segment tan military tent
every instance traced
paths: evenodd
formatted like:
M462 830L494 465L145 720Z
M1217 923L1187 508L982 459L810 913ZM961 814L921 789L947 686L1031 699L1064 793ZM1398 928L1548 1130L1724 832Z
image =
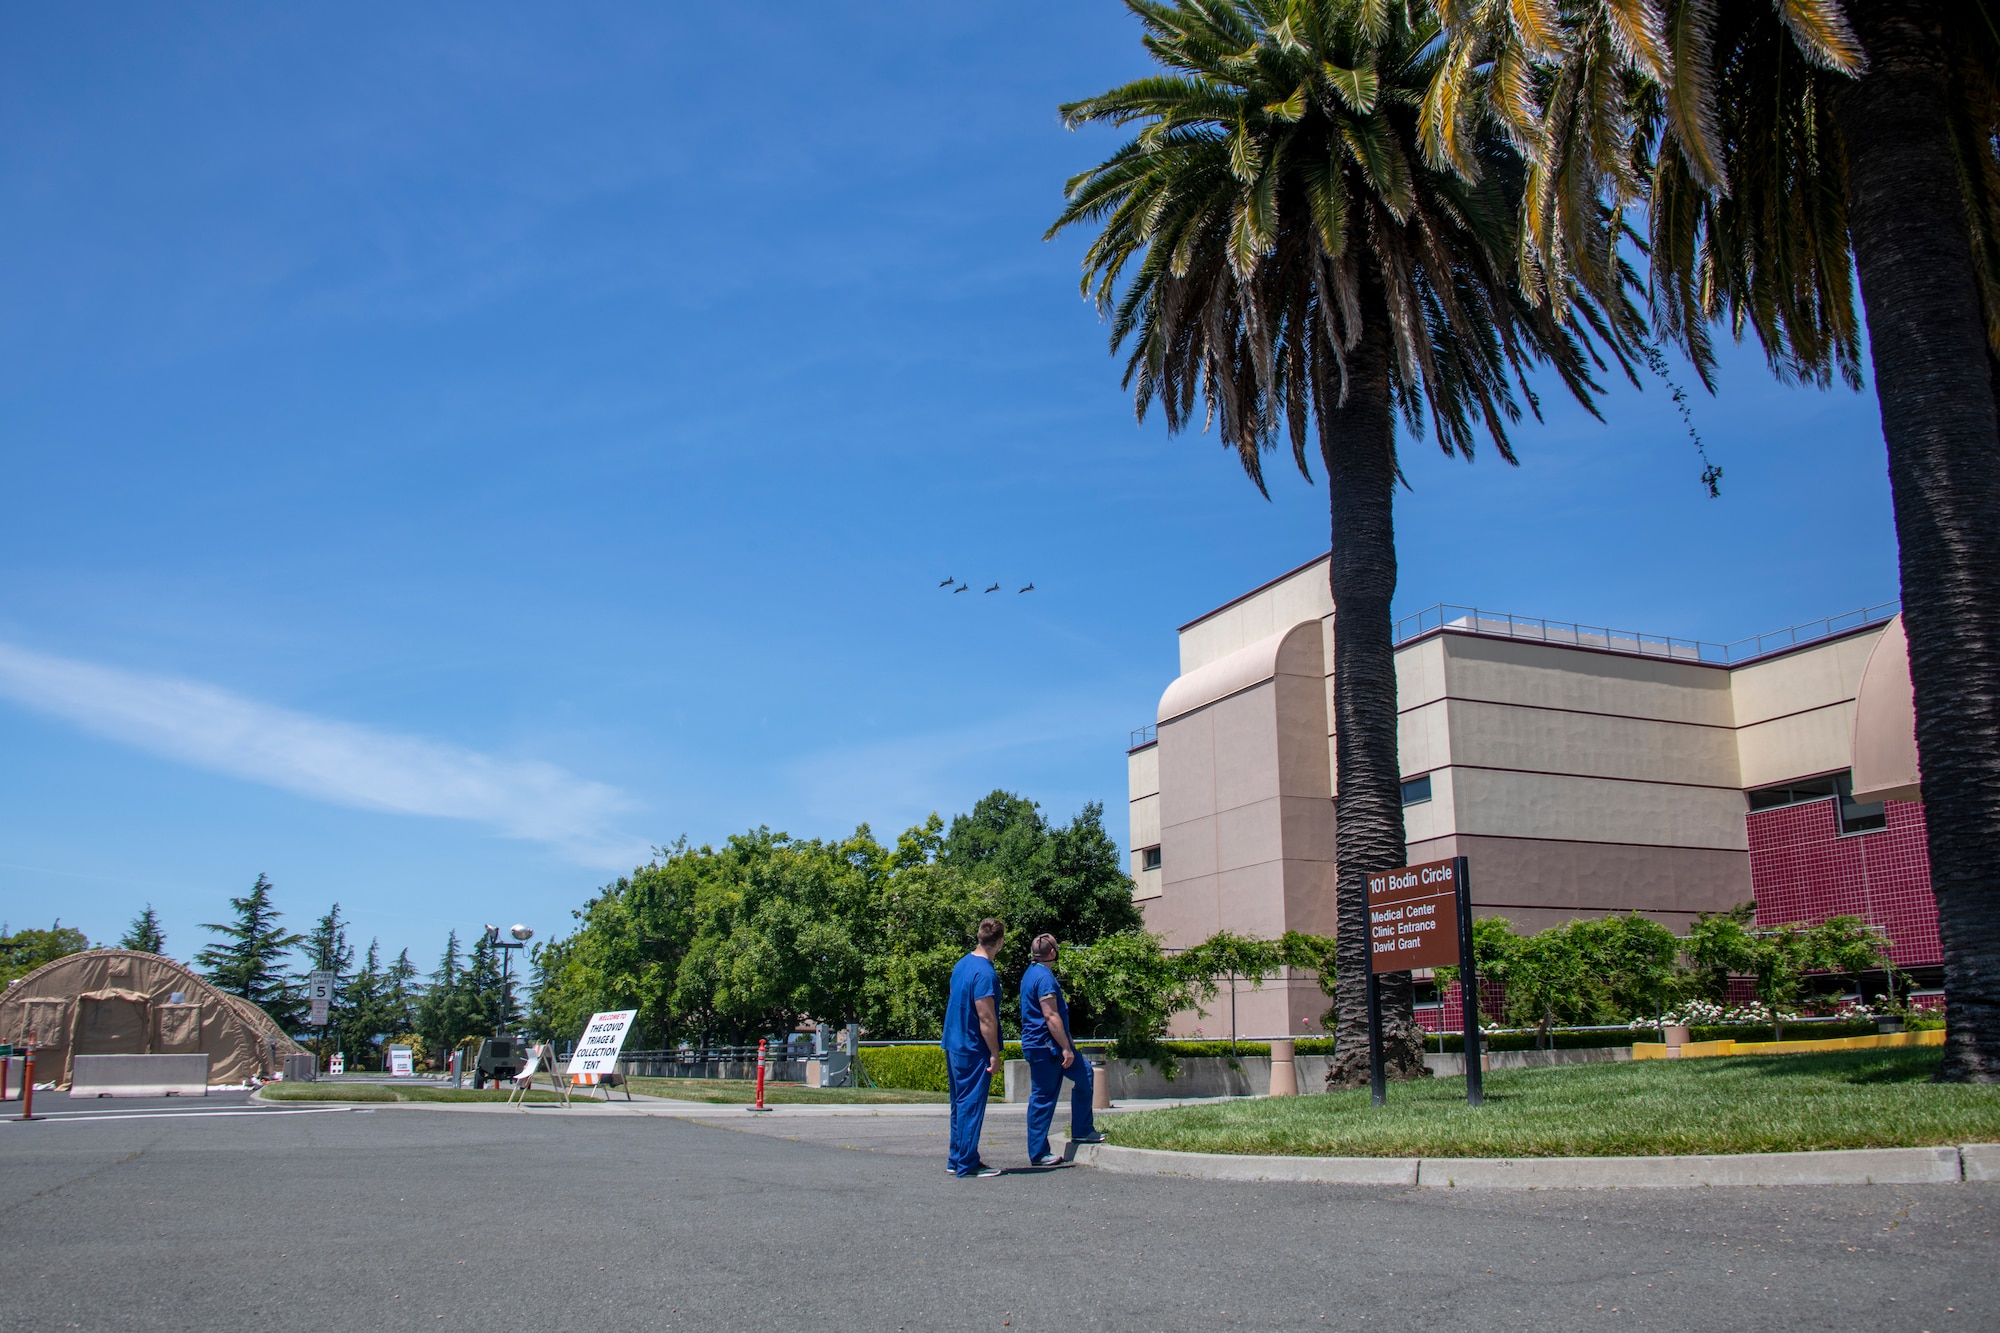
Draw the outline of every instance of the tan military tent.
M36 1049L36 1081L69 1084L71 1056L81 1054L208 1053L210 1084L232 1084L273 1074L285 1055L301 1050L259 1006L220 990L171 959L139 951L99 949L72 954L51 962L9 985L0 1004L0 1040L20 1047L32 1039Z

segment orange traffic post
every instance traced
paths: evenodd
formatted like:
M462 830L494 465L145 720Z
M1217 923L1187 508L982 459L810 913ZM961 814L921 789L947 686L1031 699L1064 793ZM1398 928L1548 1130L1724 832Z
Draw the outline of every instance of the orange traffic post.
M24 1121L36 1119L32 1113L32 1096L34 1089L34 1048L31 1039L24 1051L24 1066L22 1096L23 1102L23 1110L19 1118Z
M765 1090L767 1059L767 1039L759 1039L756 1073L756 1103L749 1109L760 1112L768 1112L771 1108L765 1104Z

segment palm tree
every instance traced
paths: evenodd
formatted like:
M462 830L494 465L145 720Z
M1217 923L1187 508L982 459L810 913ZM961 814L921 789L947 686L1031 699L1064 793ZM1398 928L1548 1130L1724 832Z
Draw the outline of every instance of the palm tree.
M1097 223L1084 263L1084 289L1110 317L1113 351L1131 341L1124 377L1141 420L1156 399L1172 432L1194 420L1197 398L1252 481L1264 491L1263 454L1284 434L1296 466L1310 480L1309 443L1326 469L1331 521L1330 589L1336 610L1337 1054L1328 1082L1349 1087L1366 1079L1367 874L1404 862L1390 607L1397 580L1391 499L1398 479L1397 425L1470 459L1479 427L1511 462L1506 423L1518 420L1529 368L1545 364L1588 407L1599 341L1632 373L1625 357L1643 326L1622 292L1630 274L1605 244L1608 300L1594 299L1561 277L1562 310L1532 299L1514 282L1526 159L1493 115L1468 110L1449 159L1426 149L1427 95L1452 52L1428 10L1373 0L1126 0L1164 72L1061 108L1066 124L1140 125L1138 134L1109 158L1067 182L1068 204L1048 234ZM1392 1071L1422 1073L1407 972L1386 990Z
M1573 0L1543 29L1519 19L1541 8L1476 0L1451 6L1451 27L1478 70L1510 53L1538 68L1536 79L1489 80L1463 95L1508 101L1507 119L1524 127L1553 200L1590 197L1619 209L1649 189L1655 314L1707 377L1711 321L1754 331L1780 376L1861 387L1861 350L1851 274L1858 277L1888 453L1922 762L1930 855L1950 1002L1942 1080L2000 1080L2000 760L2000 313L2000 32L1990 0L1792 0L1714 6L1709 0ZM1599 169L1603 154L1573 148L1617 141L1621 128L1632 158L1650 159L1648 180ZM1540 225L1525 258L1559 266L1565 243L1559 226ZM1620 43L1598 40L1617 21L1636 35ZM1582 88L1598 92L1566 103L1548 90Z

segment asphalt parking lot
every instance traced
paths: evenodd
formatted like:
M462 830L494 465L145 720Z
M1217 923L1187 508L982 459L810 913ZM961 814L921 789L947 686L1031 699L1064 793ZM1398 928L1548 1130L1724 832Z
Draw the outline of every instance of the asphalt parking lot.
M1026 1167L1018 1108L996 1108L988 1123L987 1160L1016 1169L995 1180L954 1180L942 1168L942 1121L932 1112L817 1114L799 1107L761 1120L726 1109L495 1110L261 1108L229 1095L189 1102L73 1104L37 1097L47 1121L0 1124L0 1329L590 1329L1527 1329L1989 1329L2000 1302L2000 1186L1511 1193L1227 1183Z

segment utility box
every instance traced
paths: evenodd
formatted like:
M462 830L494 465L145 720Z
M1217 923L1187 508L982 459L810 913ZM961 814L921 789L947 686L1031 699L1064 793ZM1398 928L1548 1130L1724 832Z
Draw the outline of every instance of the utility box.
M286 1082L304 1081L317 1081L317 1056L310 1053L286 1054L282 1060L282 1080Z

